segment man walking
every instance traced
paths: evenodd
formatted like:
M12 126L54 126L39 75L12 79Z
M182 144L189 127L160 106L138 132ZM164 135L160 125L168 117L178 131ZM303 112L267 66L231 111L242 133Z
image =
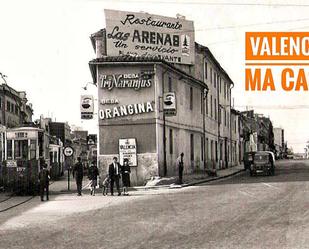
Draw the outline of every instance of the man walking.
M81 196L82 194L82 189L83 173L83 165L79 156L77 159L78 162L74 165L73 170L73 177L75 177L77 188L78 196Z
M47 164L42 159L42 167L40 172L39 173L40 192L41 201L44 201L44 191L46 191L46 199L48 202L49 198L49 181L50 177L49 170L47 168Z
M118 192L118 196L122 195L121 194L119 184L119 182L121 170L120 164L117 161L117 157L114 157L113 160L113 164L112 162L109 166L109 176L111 180L110 183L110 187L111 195L113 195L113 192L114 182L116 183L116 187Z
M179 157L177 158L176 163L176 167L178 168L179 178L179 184L182 184L183 182L183 174L184 164L183 160L184 156L184 153L181 153Z

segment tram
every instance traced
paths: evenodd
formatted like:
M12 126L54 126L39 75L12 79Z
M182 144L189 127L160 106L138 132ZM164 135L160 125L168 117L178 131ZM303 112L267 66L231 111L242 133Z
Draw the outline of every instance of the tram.
M50 167L49 152L49 138L42 128L30 127L20 127L18 128L7 129L5 133L4 150L4 157L2 173L3 177L4 188L13 192L21 194L34 194L38 192L38 175L41 167L44 161Z

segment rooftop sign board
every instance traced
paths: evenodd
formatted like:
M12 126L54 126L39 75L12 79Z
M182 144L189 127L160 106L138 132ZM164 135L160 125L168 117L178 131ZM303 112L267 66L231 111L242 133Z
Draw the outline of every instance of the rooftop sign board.
M105 10L106 26L107 52L107 56L112 56L127 55L143 57L154 57L162 59L172 63L187 64L194 64L194 26L193 21L183 19L167 17L140 12L140 13L111 10Z

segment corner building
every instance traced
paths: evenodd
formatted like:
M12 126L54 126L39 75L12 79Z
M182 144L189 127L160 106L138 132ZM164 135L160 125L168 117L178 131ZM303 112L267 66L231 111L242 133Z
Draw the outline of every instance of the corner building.
M119 159L119 139L136 138L137 166L131 167L131 180L133 184L142 184L153 176L168 176L177 175L176 159L182 151L185 155L184 160L185 168L183 173L187 174L207 168L219 169L231 166L231 132L230 128L231 120L231 90L233 82L214 57L208 48L195 43L195 65L172 64L160 59L125 56L106 56L106 34L104 29L90 36L97 58L89 62L90 69L94 81L98 87L98 107L99 125L98 162L102 175L106 174L108 166L116 155ZM167 92L175 92L177 110L175 116L163 115L163 95Z
M163 175L173 175L177 172L175 162L177 157L181 152L185 153L186 174L191 172L194 165L201 165L201 142L203 138L203 131L201 105L206 85L178 68L162 60L128 57L106 57L98 58L90 62L90 67L95 79L97 80L99 95L99 147L98 160L101 171L105 173L114 156L119 157L119 139L135 138L137 147L137 166L131 167L131 181L136 184L141 184L152 176ZM163 137L164 127L162 97L164 92L176 92L177 116L165 117L165 135L166 139L165 146ZM121 83L110 88L106 80L112 83L115 78Z

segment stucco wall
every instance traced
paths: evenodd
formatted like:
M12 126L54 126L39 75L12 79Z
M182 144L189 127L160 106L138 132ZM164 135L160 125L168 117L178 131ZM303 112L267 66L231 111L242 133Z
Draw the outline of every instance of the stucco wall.
M131 173L130 175L131 185L144 185L151 177L159 175L158 168L157 154L155 153L139 153L141 154L137 154L138 166L136 167L131 167ZM108 167L112 162L114 156L118 157L118 154L114 154L112 155L99 155L98 158L98 163L100 175L100 181L104 180L108 172Z

